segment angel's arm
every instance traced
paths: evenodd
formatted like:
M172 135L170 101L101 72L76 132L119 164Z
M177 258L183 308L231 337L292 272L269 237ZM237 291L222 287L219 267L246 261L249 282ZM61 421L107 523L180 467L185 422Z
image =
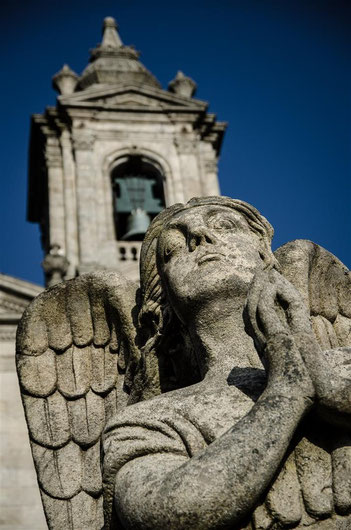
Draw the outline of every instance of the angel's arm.
M156 530L190 528L203 530L221 528L233 525L249 514L273 478L287 450L290 441L301 419L311 406L313 399L313 388L301 358L292 340L284 332L270 335L267 348L268 372L268 383L264 392L246 416L236 424L234 419L237 414L233 400L233 427L199 454L190 459L160 450L155 454L142 454L120 468L115 478L115 507L125 529L139 528ZM263 325L270 326L270 317L267 310L268 300L261 299ZM150 414L152 414L152 402L150 402Z
M221 528L237 523L251 511L271 481L287 449L289 443L298 423L308 408L303 399L282 396L269 389L255 405L248 415L200 454L190 459L165 453L151 454L133 460L127 464L117 473L115 485L115 506L125 529L139 528L156 530L190 528L203 530Z

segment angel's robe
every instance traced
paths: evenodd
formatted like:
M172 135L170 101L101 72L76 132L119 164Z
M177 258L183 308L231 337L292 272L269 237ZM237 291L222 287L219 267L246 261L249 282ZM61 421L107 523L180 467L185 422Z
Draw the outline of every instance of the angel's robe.
M165 394L144 402L129 406L107 425L104 437L104 462L105 502L112 504L116 474L125 465L132 460L146 455L169 454L184 458L184 462L205 449L248 413L264 388L265 380L264 370L237 368L228 379L228 384L219 388L207 387L205 382ZM333 468L333 447L319 442L315 429L317 425L308 416L299 428L284 461L277 464L277 473L272 485L262 496L262 502L245 522L234 526L232 530L263 530L283 528L310 528L314 530L347 530L351 528L351 515L340 516L335 513L335 489L332 484Z

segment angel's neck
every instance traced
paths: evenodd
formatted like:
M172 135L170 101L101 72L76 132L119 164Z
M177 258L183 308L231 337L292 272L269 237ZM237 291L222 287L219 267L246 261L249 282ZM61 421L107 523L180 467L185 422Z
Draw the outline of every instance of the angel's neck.
M222 379L226 381L228 376L234 367L262 367L252 339L246 332L243 315L245 300L231 300L218 300L211 305L213 307L205 306L198 311L189 327L190 334L198 356L201 372L205 380L216 379Z

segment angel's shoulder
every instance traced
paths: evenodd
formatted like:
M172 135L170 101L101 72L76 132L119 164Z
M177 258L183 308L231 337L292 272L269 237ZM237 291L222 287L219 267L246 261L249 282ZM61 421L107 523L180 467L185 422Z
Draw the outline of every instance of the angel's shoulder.
M192 393L187 392L184 388L176 391L165 393L146 400L141 401L127 406L106 424L105 434L113 429L123 427L143 427L148 428L152 425L179 422L187 416L188 403L192 398Z
M154 398L127 406L124 410L115 415L107 424L103 437L104 469L109 470L113 469L115 473L129 461L139 456L146 456L154 454L166 454L186 458L190 458L207 447L207 443L199 428L189 416L184 402L180 405L174 395L163 394Z

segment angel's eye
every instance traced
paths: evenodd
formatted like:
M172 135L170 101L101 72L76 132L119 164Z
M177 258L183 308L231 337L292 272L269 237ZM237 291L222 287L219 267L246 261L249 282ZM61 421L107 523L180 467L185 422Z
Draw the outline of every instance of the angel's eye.
M163 257L165 263L167 263L171 257L173 255L184 246L185 242L185 238L183 234L177 231L172 231L168 236L164 246Z
M176 251L177 250L177 246L173 245L167 245L164 250L164 262L167 263L171 257Z
M236 227L236 225L235 221L227 217L223 216L215 216L208 221L209 226L212 228L222 230L230 230Z
M164 260L165 262L169 261L170 258L172 254L174 246L166 246L166 248L164 250Z

